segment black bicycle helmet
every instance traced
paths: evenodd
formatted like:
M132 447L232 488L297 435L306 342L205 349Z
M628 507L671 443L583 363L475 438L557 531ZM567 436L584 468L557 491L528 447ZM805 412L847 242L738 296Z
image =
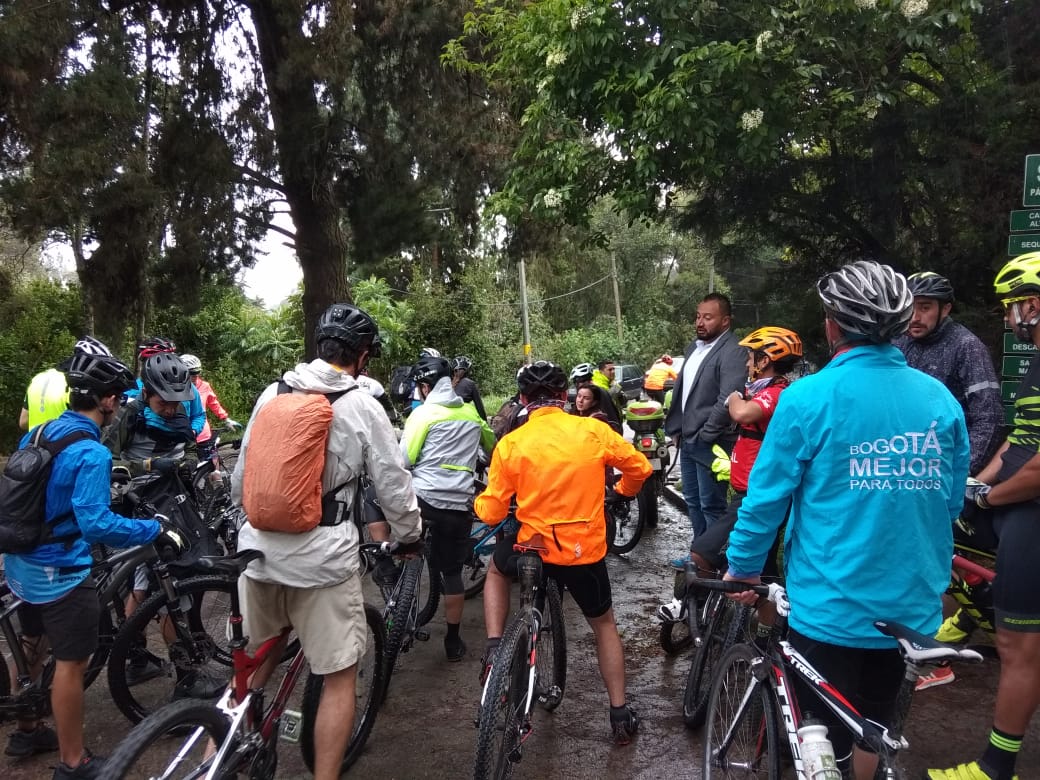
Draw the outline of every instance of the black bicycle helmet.
M142 368L141 377L145 390L156 393L165 402L180 402L192 400L195 393L189 369L177 355L172 353L158 353L146 359Z
M423 356L413 367L409 375L414 382L434 386L439 379L450 375L450 369L448 361L442 357Z
M334 339L342 342L352 349L361 350L367 347L371 358L378 358L381 354L381 344L377 324L366 312L349 303L335 303L322 313L315 330L315 341L320 342L326 339Z
M521 394L529 398L535 396L541 391L548 391L549 394L557 395L567 389L567 376L560 367L548 361L538 361L532 364L522 367L517 377L517 383Z
M451 369L453 373L458 371L469 372L472 368L473 362L469 357L462 355L454 357L451 361Z
M111 355L94 354L82 351L76 351L64 371L71 392L83 395L94 395L101 397L120 394L135 385L134 373L123 363Z
M954 299L954 290L948 279L933 272L917 272L906 278L913 297L921 297L935 299L944 303L951 303Z
M138 346L138 357L142 361L157 354L176 353L176 346L173 341L160 336L156 336L148 339Z
M913 312L913 299L906 278L888 266L872 261L856 261L822 277L817 283L817 290L828 316L852 339L861 338L877 344L885 343L906 331Z

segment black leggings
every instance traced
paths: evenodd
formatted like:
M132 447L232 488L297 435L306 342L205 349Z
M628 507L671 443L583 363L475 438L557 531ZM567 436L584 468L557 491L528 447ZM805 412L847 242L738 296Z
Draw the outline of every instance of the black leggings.
M1033 579L1040 561L1040 503L1025 502L992 509L993 528L999 540L997 550L996 577L992 586L996 628L1017 632L1040 632L1040 598L1036 594Z

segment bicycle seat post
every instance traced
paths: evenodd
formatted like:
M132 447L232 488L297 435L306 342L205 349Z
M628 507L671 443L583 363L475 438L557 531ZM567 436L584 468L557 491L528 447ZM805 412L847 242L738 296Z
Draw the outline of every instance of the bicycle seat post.
M533 605L536 592L540 585L541 578L542 564L540 556L533 552L526 552L520 556L518 563L519 577L521 585L521 605L525 608Z

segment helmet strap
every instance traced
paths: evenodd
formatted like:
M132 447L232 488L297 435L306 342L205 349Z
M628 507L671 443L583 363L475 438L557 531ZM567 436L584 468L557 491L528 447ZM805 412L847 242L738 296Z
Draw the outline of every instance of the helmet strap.
M1019 341L1031 343L1033 340L1033 331L1037 324L1040 323L1040 311L1031 320L1027 321L1023 318L1021 306L1022 301L1016 301L1012 305L1015 316L1015 332Z

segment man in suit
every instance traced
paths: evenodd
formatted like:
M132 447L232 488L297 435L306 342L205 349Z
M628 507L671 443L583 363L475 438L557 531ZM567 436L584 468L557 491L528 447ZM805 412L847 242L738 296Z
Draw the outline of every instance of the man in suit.
M746 353L731 330L731 303L725 295L711 292L698 305L696 323L697 338L686 350L684 364L675 382L673 401L665 421L665 433L671 437L680 454L682 488L694 537L702 533L725 512L728 483L718 481L711 469L713 444L731 452L737 435L724 402L730 394L744 388L746 378ZM680 570L687 559L684 555L671 563Z

